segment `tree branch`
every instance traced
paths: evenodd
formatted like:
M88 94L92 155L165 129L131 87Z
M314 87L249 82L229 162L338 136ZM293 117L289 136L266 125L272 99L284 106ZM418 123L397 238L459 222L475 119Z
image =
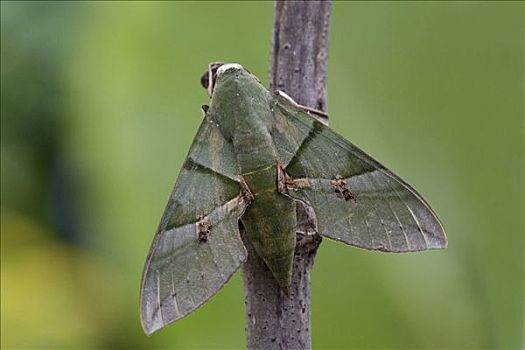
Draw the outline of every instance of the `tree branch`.
M248 258L243 267L243 274L245 294L247 345L249 349L311 349L310 304L310 274L316 252L321 240L319 235L308 236L298 233L293 268L292 284L288 296L284 295L263 261L259 258L250 242L241 235L248 250ZM278 89L284 91L302 105L326 111L326 76L329 26L331 5L331 1L276 1L274 7L273 40L270 71L270 90ZM309 225L307 211L311 209L298 205L297 216L299 228ZM308 231L301 228L302 233Z

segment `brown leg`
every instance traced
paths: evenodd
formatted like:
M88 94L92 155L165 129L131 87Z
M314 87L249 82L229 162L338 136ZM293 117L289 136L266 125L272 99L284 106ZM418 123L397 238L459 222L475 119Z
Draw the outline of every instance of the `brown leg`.
M320 110L305 106L301 105L296 102L289 96L285 93L279 90L276 90L275 93L283 97L288 100L294 104L299 108L310 114L316 119L322 123L326 125L328 124L328 114Z
M327 120L328 120L328 114L322 111L312 108L298 104L297 105L298 107L306 111L317 115Z
M241 189L241 195L244 199L247 205L248 205L253 202L254 198L253 192L252 191L242 176L239 177L239 182Z

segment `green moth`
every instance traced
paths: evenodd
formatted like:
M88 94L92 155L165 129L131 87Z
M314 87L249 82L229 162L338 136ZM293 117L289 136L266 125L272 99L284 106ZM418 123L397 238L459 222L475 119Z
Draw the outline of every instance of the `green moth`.
M430 206L411 186L313 116L310 110L299 105L282 92L270 93L257 78L238 64L225 64L210 70L209 82L210 106L204 108L205 116L190 149L170 197L148 255L143 274L141 290L141 320L145 333L150 334L192 312L219 291L246 259L247 253L240 236L239 219L245 228L247 237L284 291L291 283L293 254L296 242L296 204L301 201L308 209L313 229L306 234L317 234L361 248L389 252L405 252L444 248L448 245L443 228Z

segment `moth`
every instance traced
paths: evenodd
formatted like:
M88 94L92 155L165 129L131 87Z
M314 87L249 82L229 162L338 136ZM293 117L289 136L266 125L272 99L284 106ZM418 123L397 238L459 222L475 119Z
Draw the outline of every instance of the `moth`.
M270 93L256 77L238 64L211 65L209 75L204 77L211 97L210 107L203 107L205 115L181 170L155 235L143 272L140 301L142 326L148 335L188 315L219 291L247 258L247 252L240 237L239 220L243 224L248 239L284 291L290 285L297 226L296 207L299 202L308 207L314 229L310 234L316 234L357 247L386 252L406 252L445 248L447 241L443 227L431 207L412 187L361 150L312 116L312 110L299 105L281 91Z

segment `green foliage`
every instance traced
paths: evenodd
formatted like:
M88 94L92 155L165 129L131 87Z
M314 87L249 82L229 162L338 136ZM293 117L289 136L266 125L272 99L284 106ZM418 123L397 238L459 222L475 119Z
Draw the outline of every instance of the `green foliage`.
M1 209L2 229L1 320L2 348L243 348L245 339L242 288L238 275L206 307L149 339L142 334L138 313L138 283L147 250L166 199L201 120L200 104L207 103L207 95L197 82L210 61L240 62L266 82L272 6L270 2L153 2L53 2L1 2ZM328 84L330 125L416 187L440 215L449 236L448 250L406 255L379 254L349 248L324 240L313 271L313 346L317 348L517 348L523 345L523 258L523 189L524 3L335 3L333 7Z

